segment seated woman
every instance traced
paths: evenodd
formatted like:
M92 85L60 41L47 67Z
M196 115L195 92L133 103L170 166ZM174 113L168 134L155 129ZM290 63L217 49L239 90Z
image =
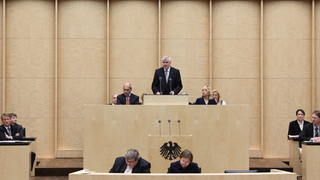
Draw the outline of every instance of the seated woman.
M213 90L212 92L213 100L214 98L218 106L219 105L226 105L226 102L222 100L220 94L217 90Z
M210 92L211 92L211 88L208 86L204 86L202 89L202 96L201 98L197 98L196 102L192 104L203 105L215 105L217 104L215 100L213 99L212 98Z
M180 155L180 160L172 163L171 164L169 168L167 173L200 173L200 168L199 168L197 163L191 162L193 161L193 157L192 152L186 149Z
M296 111L296 115L297 119L290 122L288 130L288 138L289 140L289 135L299 135L303 129L305 125L311 123L309 122L304 120L305 115L305 111L303 109L299 109Z

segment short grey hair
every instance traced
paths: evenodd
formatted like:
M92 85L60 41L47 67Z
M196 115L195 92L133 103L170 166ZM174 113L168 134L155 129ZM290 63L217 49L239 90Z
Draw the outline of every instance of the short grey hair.
M127 83L129 82L125 83L124 84L123 86L129 85L130 89L132 89L132 87L131 83Z
M168 59L170 63L172 60L171 61L171 57L167 56L163 56L161 60L162 62L167 59Z
M138 150L134 149L130 149L126 152L125 157L127 160L133 159L138 160L140 159L140 156Z

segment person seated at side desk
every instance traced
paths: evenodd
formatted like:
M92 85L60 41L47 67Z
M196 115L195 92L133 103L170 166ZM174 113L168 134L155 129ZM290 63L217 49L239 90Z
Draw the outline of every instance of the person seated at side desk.
M112 103L108 104L111 105L116 105L117 103L117 99L118 95L116 92L114 95L113 93L112 99Z
M171 163L167 173L201 173L197 163L191 162L193 161L193 157L192 152L186 149L180 155L180 160L175 162Z
M1 117L2 123L3 123L0 127L0 140L10 140L15 139L13 140L20 139L20 140L22 139L22 135L18 132L16 127L11 125L11 121L10 114L6 113L3 113Z
M319 125L320 127L320 112L319 110L315 110L312 114L312 123L305 125L302 131L299 135L299 141L309 141L320 142L319 134L320 132Z
M197 98L196 102L192 104L199 105L215 105L217 104L214 98L213 100L211 95L210 91L211 93L211 88L208 86L204 86L202 89L202 96L201 98Z
M125 157L120 157L116 158L115 162L112 168L109 172L110 173L150 173L151 164L147 161L140 157L138 150L134 149L130 149L126 152Z
M130 83L126 83L123 85L123 89L124 93L117 96L117 104L124 105L138 105L140 104L139 100L139 96L135 95L136 94L131 93L132 89L132 85Z
M303 129L305 125L310 124L310 122L304 120L305 115L305 111L303 109L299 109L296 111L296 115L297 119L293 121L290 122L288 130L288 138L289 140L289 135L299 135Z
M220 94L217 90L213 90L212 92L213 100L214 98L218 106L219 105L226 105L226 102L222 100Z

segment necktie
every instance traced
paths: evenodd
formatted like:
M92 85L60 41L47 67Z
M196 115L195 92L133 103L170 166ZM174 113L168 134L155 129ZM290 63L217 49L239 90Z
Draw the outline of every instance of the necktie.
M166 69L165 71L166 83L168 83L168 70Z
M11 131L10 127L8 128L9 136L11 136Z
M126 105L130 105L130 101L129 96L127 96Z
M318 127L315 128L316 134L315 132L315 137L319 137L318 128Z

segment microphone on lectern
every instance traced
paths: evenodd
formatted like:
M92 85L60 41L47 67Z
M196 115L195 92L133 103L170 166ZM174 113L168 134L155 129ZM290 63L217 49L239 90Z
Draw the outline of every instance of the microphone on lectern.
M180 123L181 121L180 120L176 121L179 123L179 135L181 135L180 127Z
M160 87L160 95L164 94L162 92L162 77L159 77L159 79L160 83L159 81Z
M168 120L169 126L169 134L171 137L171 123L170 125L171 120L170 119Z
M170 96L172 93L171 94L172 89L172 78L169 78L170 84Z
M161 137L161 120L158 120L159 126L159 133Z

